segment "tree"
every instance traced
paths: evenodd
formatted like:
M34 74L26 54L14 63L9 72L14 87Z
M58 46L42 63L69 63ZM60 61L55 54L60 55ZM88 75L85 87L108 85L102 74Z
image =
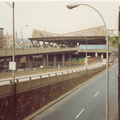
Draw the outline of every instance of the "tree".
M110 39L109 39L111 44L112 44L113 47L115 45L118 44L116 45L120 44L120 37L118 36L112 36L114 37L110 37Z

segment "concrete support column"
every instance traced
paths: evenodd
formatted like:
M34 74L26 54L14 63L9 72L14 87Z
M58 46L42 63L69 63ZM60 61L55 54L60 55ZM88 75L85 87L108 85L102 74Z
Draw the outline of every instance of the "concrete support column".
M27 68L30 68L30 64L29 66L30 60L30 56L27 56Z
M6 69L7 67L6 61L8 61L6 59L8 58L4 58L4 65L3 63L4 71L8 70Z
M19 69L20 69L20 56L16 56L16 62L17 60L16 65L16 70Z
M47 53L46 58L46 67L49 67L49 55Z
M48 47L50 47L50 42L48 42Z
M30 64L29 66L30 60L30 56L27 56L26 61L26 67L29 68L30 68Z
M40 46L40 48L43 48L43 44L39 42Z
M57 65L56 63L57 61L57 57L58 56L54 55L54 67L58 66Z
M40 43L41 42L37 41L38 42L38 46L41 47Z
M21 56L19 56L19 70L21 67Z
M31 39L32 47L34 47L35 46L32 40Z
M71 54L69 54L70 65L69 63L70 67L71 65Z
M46 55L43 55L43 66L45 69L46 65Z
M45 41L43 41L43 48L46 46Z
M62 66L65 66L65 54L63 52L62 57Z
M28 63L30 68L33 69L33 58L30 57L32 56L28 56Z

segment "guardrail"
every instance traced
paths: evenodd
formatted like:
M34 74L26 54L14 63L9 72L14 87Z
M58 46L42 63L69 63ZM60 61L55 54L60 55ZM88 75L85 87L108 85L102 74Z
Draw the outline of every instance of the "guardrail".
M43 78L55 76L67 74L78 72L89 70L94 70L99 68L103 66L100 65L99 66L93 67L89 67L85 68L87 67L73 69L69 70L65 70L54 72L45 73L34 75L30 75L22 77L16 77L15 79L15 83L21 82L34 80L37 79L42 79ZM13 84L13 78L7 78L5 79L0 79L0 86L3 85L9 84Z

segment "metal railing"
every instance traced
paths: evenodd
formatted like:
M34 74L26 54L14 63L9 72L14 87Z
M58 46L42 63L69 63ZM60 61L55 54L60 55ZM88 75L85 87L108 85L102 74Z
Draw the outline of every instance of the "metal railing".
M15 80L16 83L20 82L29 81L37 79L41 79L47 77L51 77L61 75L73 73L80 72L88 70L95 70L104 66L98 65L100 66L90 67L85 68L87 67L79 68L78 68L67 70L65 70L54 72L45 73L33 75L24 76L20 77L16 77ZM13 79L11 78L7 78L5 79L0 79L0 87L1 85L12 84L13 82L12 83Z

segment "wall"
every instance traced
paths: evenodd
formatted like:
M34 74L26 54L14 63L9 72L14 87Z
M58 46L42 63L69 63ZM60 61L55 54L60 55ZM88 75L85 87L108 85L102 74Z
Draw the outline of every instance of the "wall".
M87 76L85 71L82 71L71 73L60 75L55 76L46 78L39 78L39 79L22 82L19 82L15 84L11 84L3 86L0 86L0 120L23 120L23 118L24 118L38 110L51 101L52 101L57 98L61 95L70 90L79 84L92 77L96 74L103 70L105 68L101 67L103 68L92 69L94 70L88 70L88 74Z

